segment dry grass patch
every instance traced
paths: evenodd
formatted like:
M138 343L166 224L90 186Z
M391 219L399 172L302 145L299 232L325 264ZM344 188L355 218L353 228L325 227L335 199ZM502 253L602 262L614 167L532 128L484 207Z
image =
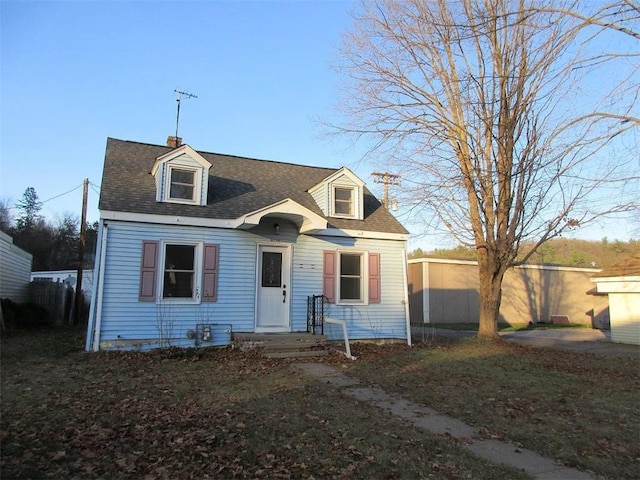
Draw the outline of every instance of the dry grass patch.
M528 347L502 342L493 343L470 339L445 339L440 343L412 347L396 346L392 348L358 344L353 348L359 360L349 366L349 373L363 380L476 426L485 436L511 441L572 466L592 471L602 478L640 478L640 366L637 359L604 357L596 355Z
M265 359L258 354L221 349L159 351L147 353L82 353L82 331L72 330L11 335L2 337L2 413L0 424L2 448L0 477L5 478L129 478L142 479L189 478L396 478L479 479L528 478L515 470L493 465L468 453L456 440L431 435L379 409L340 394L338 390L300 375L287 361ZM327 360L342 366L344 357L337 355Z

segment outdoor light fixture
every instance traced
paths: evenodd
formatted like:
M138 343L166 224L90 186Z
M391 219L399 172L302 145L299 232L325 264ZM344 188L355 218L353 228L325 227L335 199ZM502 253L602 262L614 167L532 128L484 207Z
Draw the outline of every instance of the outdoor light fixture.
M278 223L276 223L275 225L274 223L274 228L276 236L277 235L279 235L280 231L280 227Z

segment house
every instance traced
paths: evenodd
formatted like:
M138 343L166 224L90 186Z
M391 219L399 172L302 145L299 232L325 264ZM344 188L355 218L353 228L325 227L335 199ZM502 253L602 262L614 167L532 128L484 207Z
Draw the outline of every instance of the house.
M9 299L17 303L24 303L29 301L29 287L32 262L32 255L18 247L13 242L13 238L0 230L0 299Z
M608 295L611 332L611 341L616 342L640 345L640 255L637 254L592 276L591 281L595 283L597 294L603 294Z
M324 316L345 321L350 339L400 339L410 342L406 272L406 247L408 232L376 199L357 176L347 168L323 168L195 151L175 137L169 137L168 147L108 138L99 205L100 222L86 350L149 348L161 346L225 345L237 332L266 333L306 332L310 296L325 296ZM341 339L342 328L326 324L324 332L329 339Z
M31 272L31 281L50 281L55 283L64 282L75 288L78 274L77 270L57 270L53 271L39 271ZM89 269L83 271L82 288L83 296L87 304L89 304L93 287L93 270Z
M502 285L502 299L500 307L500 321L509 324L526 324L530 322L583 324L602 329L608 329L607 298L584 295L591 286L590 278L598 273L600 269L539 265L521 265L509 269L505 274ZM411 322L415 324L432 323L478 323L480 308L478 266L477 262L436 258L419 258L409 260L408 274Z

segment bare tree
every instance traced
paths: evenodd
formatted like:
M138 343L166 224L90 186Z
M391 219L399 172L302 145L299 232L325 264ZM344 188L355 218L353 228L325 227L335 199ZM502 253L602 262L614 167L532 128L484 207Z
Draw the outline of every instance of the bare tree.
M463 245L476 247L479 266L480 288L479 338L496 338L503 276L518 258L525 262L538 246L570 229L577 228L603 215L637 207L638 167L637 133L640 120L632 115L638 96L638 44L628 17L618 23L628 31L606 27L602 22L616 23L615 8L600 12L599 21L589 22L592 13L582 13L577 2L521 0L380 0L363 2L353 27L345 36L340 69L345 75L344 111L347 119L338 130L372 139L371 153L377 153L402 174L404 194L411 200L415 211L425 213L450 232ZM616 42L617 53L608 50L610 44L602 41L603 29L625 38ZM629 52L628 41L634 41L635 57Z

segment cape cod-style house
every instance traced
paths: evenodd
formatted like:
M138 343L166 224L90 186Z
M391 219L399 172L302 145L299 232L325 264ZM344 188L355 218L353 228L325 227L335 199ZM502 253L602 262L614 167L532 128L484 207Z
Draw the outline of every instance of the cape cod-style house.
M316 326L310 319L320 298L325 316L345 321L350 339L401 339L410 342L408 308L406 246L408 232L367 189L363 181L347 168L325 168L199 152L174 137L169 137L168 147L108 138L99 205L100 225L86 347L87 351L173 346L228 345L236 332L273 333L305 332ZM343 329L325 324L324 333L330 339L341 339Z

